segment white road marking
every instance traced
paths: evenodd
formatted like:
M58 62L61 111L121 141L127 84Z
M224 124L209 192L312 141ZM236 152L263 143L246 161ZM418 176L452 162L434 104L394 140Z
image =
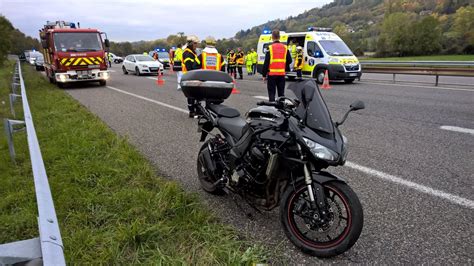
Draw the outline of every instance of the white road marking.
M132 96L140 99L154 103L174 110L188 114L189 112L190 111L177 107L161 102L145 97L132 93L109 86L105 86L108 88L115 91Z
M116 72L116 70L114 70L108 69L109 72Z
M455 204L473 209L474 209L474 201L454 195L438 190L429 187L410 181L382 172L351 162L346 162L345 166L365 173L391 182L396 184L405 186L418 191L429 195L447 200Z
M464 91L474 92L474 89L453 88L444 87L428 86L415 85L401 84L385 83L367 82L362 81L360 82L355 83L358 84L369 84L373 85L392 86L410 87L423 88L428 88L442 90Z
M451 131L457 132L470 134L474 135L474 129L465 128L453 126L441 126L440 129Z
M449 201L452 203L469 208L474 209L474 201L451 194L438 190L395 176L373 169L348 161L345 165L348 167L362 172L381 179L386 180L399 185L405 186L420 192ZM106 87L110 89L127 95L128 95L172 109L181 112L188 114L188 110L183 109L139 95L122 90L109 86ZM265 97L263 96L253 96L256 97Z
M266 96L254 96L252 97L258 99L267 100L268 102L269 98Z

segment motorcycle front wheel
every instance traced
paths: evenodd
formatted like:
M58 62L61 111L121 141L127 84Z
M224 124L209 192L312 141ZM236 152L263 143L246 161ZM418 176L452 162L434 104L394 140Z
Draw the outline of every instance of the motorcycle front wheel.
M204 152L208 152L208 146L210 141L208 139L202 146L200 149L198 156L197 163L197 172L198 176L201 186L206 192L217 195L221 195L225 194L223 188L216 185L215 186L215 182L220 178L215 176L207 169L205 162L200 159L200 155Z
M339 182L330 182L322 184L326 198L326 217L321 217L320 210L311 208L308 188L303 180L294 186L289 185L283 194L280 205L280 219L286 235L292 243L304 252L313 256L322 257L332 257L343 253L351 248L357 241L361 233L363 226L363 212L362 207L357 196L347 184Z

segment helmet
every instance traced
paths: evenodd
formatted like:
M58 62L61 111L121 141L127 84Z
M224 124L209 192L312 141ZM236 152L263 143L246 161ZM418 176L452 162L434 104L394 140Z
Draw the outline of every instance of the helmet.
M216 45L216 39L214 37L210 36L208 36L205 40L206 45L210 45L212 46Z
M198 43L200 42L198 37L195 35L191 35L187 36L187 42L193 42Z
M300 46L297 46L296 49L298 50L302 50L304 49Z

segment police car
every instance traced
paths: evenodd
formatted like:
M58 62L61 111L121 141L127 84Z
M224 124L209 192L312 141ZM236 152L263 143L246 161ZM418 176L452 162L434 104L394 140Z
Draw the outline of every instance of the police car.
M311 78L315 78L318 83L323 83L326 70L328 70L329 80L343 80L347 83L352 83L356 78L360 78L362 74L361 66L357 58L350 49L338 35L332 32L331 28L324 28L310 27L307 32L298 32L292 33L280 32L280 42L287 44L294 43L298 46L303 47L303 63L302 73L303 77ZM257 49L258 59L257 70L260 74L264 63L265 55L269 45L272 43L271 31L266 29L259 38ZM291 79L296 77L295 71L286 72L286 76ZM294 58L292 64L294 64Z

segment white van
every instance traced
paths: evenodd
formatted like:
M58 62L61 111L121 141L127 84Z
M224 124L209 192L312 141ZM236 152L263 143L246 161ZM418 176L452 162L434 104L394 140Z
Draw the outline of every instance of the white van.
M280 32L280 42L285 44L296 43L296 46L303 46L303 57L304 63L302 71L302 77L315 78L318 83L323 83L325 73L328 69L329 80L343 80L347 83L352 83L356 78L360 78L362 73L359 61L350 49L338 35L334 33L328 28L320 28L310 27L308 32L300 32L292 33ZM260 36L257 48L258 59L257 70L261 73L267 49L272 42L271 31L266 31ZM296 72L287 72L286 76L291 79L296 78ZM293 58L292 67L295 60Z

